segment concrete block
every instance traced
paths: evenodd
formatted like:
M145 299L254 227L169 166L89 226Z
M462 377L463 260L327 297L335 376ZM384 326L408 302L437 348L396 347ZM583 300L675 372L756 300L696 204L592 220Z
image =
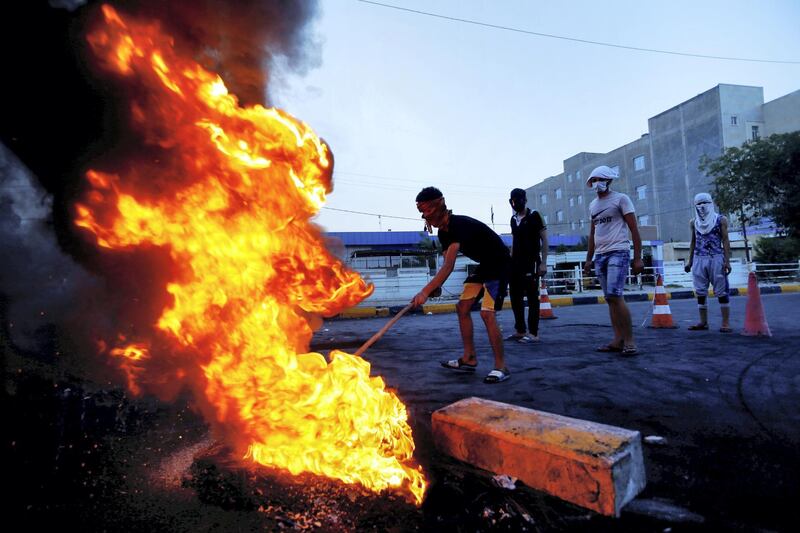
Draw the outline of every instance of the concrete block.
M432 416L433 437L438 449L458 459L494 473L514 476L530 487L608 516L619 516L621 508L643 490L646 483L640 432L572 418L473 397L459 401L434 412Z

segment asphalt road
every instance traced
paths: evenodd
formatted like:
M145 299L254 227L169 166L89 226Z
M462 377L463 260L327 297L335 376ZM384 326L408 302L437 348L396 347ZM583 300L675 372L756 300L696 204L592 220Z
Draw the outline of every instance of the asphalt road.
M3 453L7 494L4 510L11 531L47 530L68 525L83 531L271 531L280 528L301 529L288 515L324 520L343 516L353 527L322 527L323 531L612 531L616 533L678 531L800 531L797 509L800 492L800 332L800 293L762 296L773 338L755 338L717 332L719 308L711 302L711 331L691 332L685 328L696 320L696 305L688 299L669 302L679 329L657 330L640 327L650 308L649 302L630 303L640 355L629 358L593 351L612 337L606 305L590 305L556 308L557 320L542 321L540 345L505 344L511 380L491 386L481 382L492 366L489 345L478 314L474 313L479 370L474 376L440 368L439 361L461 355L456 315L406 315L364 354L374 368L407 404L417 447L416 456L432 484L420 509L401 507L384 495L359 496L359 490L301 477L270 491L220 464L221 482L191 475L197 458L216 443L206 423L192 410L192 398L183 396L168 404L151 397L132 398L117 384L82 377L62 369L60 353L22 353L0 338L5 365L3 407L7 427ZM665 445L643 447L648 486L617 518L606 518L534 491L495 489L486 473L441 456L433 446L430 424L432 411L471 395L640 431L666 439ZM325 353L335 347L352 353L389 319L327 320L313 338L312 349ZM746 297L732 298L732 324L737 332L742 328ZM505 332L512 331L512 312L504 311L498 315ZM274 480L272 474L259 472L256 479ZM56 332L43 330L43 342ZM286 495L305 495L296 502Z
M654 435L666 438L666 445L644 447L648 484L640 499L666 502L704 517L704 528L797 530L796 504L800 502L800 318L800 294L762 295L772 338L742 336L746 297L731 298L733 335L719 333L720 314L716 300L709 301L710 331L688 331L686 327L698 320L695 300L670 300L672 316L679 329L653 329L641 326L653 305L648 302L629 303L640 354L629 358L593 351L612 337L606 305L590 305L555 308L556 320L541 321L539 344L504 343L511 380L495 385L483 384L482 379L492 367L491 349L478 313L473 313L479 368L474 376L441 368L438 361L458 357L462 348L455 314L405 316L365 353L365 358L408 405L419 457L423 465L434 456L429 424L432 411L470 395L640 431L643 436ZM323 353L335 346L353 352L389 319L328 320L311 345ZM497 315L505 333L513 332L513 313L505 310Z

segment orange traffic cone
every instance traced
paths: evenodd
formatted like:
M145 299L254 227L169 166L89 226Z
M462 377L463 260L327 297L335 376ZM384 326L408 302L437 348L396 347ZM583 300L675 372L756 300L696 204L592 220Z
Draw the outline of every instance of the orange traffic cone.
M673 329L678 328L673 322L670 308L668 303L666 291L663 286L663 281L662 276L658 273L653 303L651 328L669 328Z
M545 281L543 277L541 282L540 297L540 304L539 319L555 319L558 318L554 315L551 304L549 299Z
M760 291L755 273L750 271L748 282L748 288L747 297L743 335L754 336L771 336L771 332L767 323L760 295Z

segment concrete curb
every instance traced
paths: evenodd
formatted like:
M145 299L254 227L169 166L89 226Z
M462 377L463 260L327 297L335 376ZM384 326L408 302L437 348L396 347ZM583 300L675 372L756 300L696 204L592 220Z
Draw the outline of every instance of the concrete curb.
M405 306L375 306L373 307L354 307L344 311L332 318L341 319L369 318L393 316ZM605 297L601 296L560 296L549 297L550 302L553 307L558 307L576 305L598 304L605 303ZM409 314L430 314L453 313L456 309L456 303L436 303L423 305L421 309L417 308L409 311ZM769 285L759 286L760 292L764 294L771 294L800 292L800 284L793 284L789 285ZM688 289L680 289L665 293L668 299L695 299L695 291ZM654 297L654 291L645 293L635 293L623 295L626 302L652 301ZM747 296L747 287L730 289L730 296ZM510 303L507 299L504 303L503 310L511 309ZM473 311L479 310L479 305L473 306ZM713 291L710 291L709 296L713 298Z

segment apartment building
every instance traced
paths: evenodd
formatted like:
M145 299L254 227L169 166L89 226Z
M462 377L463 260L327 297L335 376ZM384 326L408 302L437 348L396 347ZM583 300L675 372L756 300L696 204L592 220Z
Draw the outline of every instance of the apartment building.
M782 133L800 130L800 90L764 104L762 87L721 84L649 119L648 132L637 139L607 153L581 152L563 161L563 171L527 189L528 203L545 217L550 235L588 235L588 204L595 196L584 182L592 169L600 165L606 165L619 171L620 179L615 182L614 189L629 195L633 201L644 238L668 241L685 241L690 239L688 220L694 215L691 206L695 193L713 191L712 179L698 169L702 156L717 157L726 148L775 133Z

